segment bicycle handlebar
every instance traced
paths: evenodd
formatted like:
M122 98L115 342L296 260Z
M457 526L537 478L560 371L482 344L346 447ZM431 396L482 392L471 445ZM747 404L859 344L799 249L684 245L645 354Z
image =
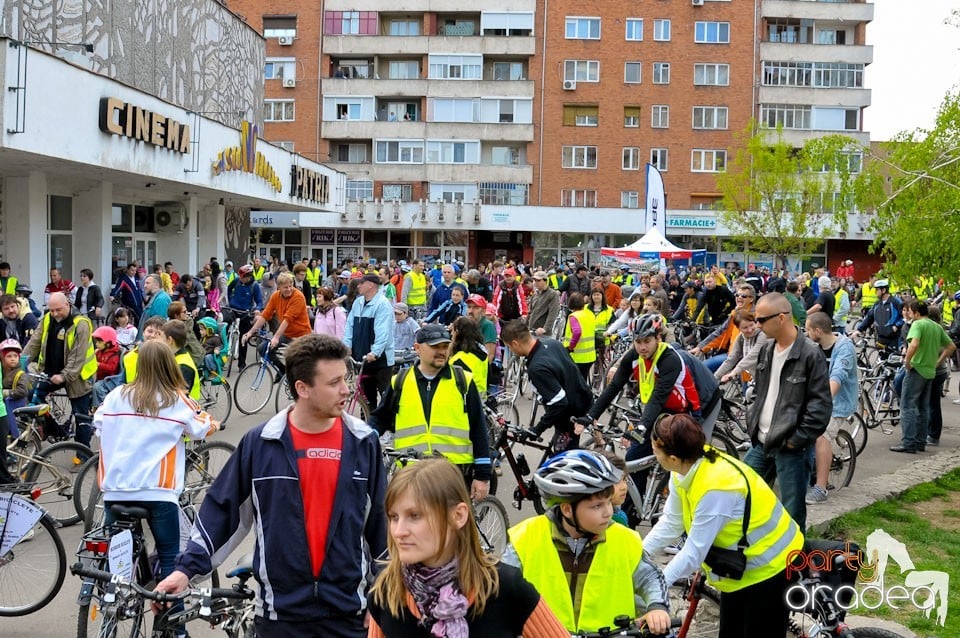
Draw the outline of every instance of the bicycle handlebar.
M233 588L210 588L188 589L176 594L149 590L132 581L126 580L118 575L85 566L79 562L70 567L71 574L82 577L108 583L113 583L130 588L144 598L160 603L176 603L195 595L213 598L240 600L251 600L256 593L250 588L237 586Z
M647 638L657 636L664 636L669 634L652 634L646 626L639 626L635 620L625 616L618 616L614 621L614 627L602 627L598 632L581 632L570 635L574 638L599 638L632 637ZM676 628L681 627L683 623L683 619L679 618L671 618L670 628Z

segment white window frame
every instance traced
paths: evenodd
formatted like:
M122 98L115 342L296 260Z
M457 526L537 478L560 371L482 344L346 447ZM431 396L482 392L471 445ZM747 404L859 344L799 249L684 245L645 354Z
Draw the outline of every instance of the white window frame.
M347 180L345 184L345 192L347 201L361 201L359 200L369 201L373 201L373 180ZM350 197L352 193L355 197Z
M382 199L385 201L391 201L396 200L404 202L412 202L412 184L406 183L384 183L382 186ZM388 189L399 189L399 197L388 195Z
M295 143L292 141L276 141L272 143L289 152L294 152L295 147Z
M264 99L264 122L291 122L295 121L295 101L292 99ZM285 117L286 113L286 105L290 106L290 118ZM281 110L280 115L282 117L277 117L277 112L278 106ZM270 113L268 118L267 109L269 105Z
M650 163L661 172L666 172L668 169L669 149L664 147L654 147L650 149Z
M480 100L476 98L427 98L427 113L428 121L435 122L475 123L480 121Z
M533 124L533 103L531 98L501 97L499 98L479 98L479 122L483 123L506 124ZM506 121L504 117L507 112L511 114L510 122ZM503 108L509 103L509 108Z
M664 62L653 62L653 78L652 80L653 84L659 84L663 85L670 84L670 63Z
M636 61L626 61L624 64L624 83L629 84L642 84L642 62ZM629 72L631 69L635 71L636 75L636 79L634 80L630 79L630 74Z
M414 19L393 18L389 20L388 27L388 35L397 37L412 36L418 36L422 35L422 25L421 21ZM415 28L415 33L408 32L412 24ZM395 27L397 27L396 31L405 31L395 33ZM402 24L404 28L400 28Z
M656 128L660 129L669 128L669 105L651 105L651 128Z
M697 21L695 24L695 35L694 39L695 43L720 44L730 44L730 23L719 21Z
M600 70L600 64L599 60L578 60L568 59L564 61L564 81L589 82L599 82ZM581 71L583 72L581 77Z
M625 28L625 40L638 42L643 40L643 35L644 19L640 18L627 18Z
M654 19L653 24L653 37L654 41L671 41L671 19Z
M639 209L639 191L621 191L621 208L634 209Z
M561 167L566 168L580 170L596 170L598 162L597 159L597 153L598 147L589 145L564 145L562 148Z
M565 20L565 39L588 40L601 40L601 18L596 16L567 16ZM573 35L571 35L571 27L573 31Z
M597 207L598 195L596 189L561 189L561 207Z
M787 104L761 104L760 113L760 122L774 128L782 125L784 129L801 130L809 130L813 128L813 107L809 105Z
M265 61L264 70L264 80L270 80L277 79L281 80L286 79L296 79L296 58L267 57ZM273 72L268 74L269 70Z
M481 145L479 140L426 140L426 164L458 164L463 165L480 163L480 155ZM459 151L463 158L460 162L455 159Z
M694 86L729 86L730 82L730 65L726 63L694 63ZM702 77L698 83L698 72ZM725 73L725 82L723 77Z
M379 164L423 164L425 155L424 140L420 139L375 139L373 145L373 162ZM390 146L396 144L396 155L397 159L393 160L388 159L380 160L380 153L381 145L385 145L384 148L388 158L390 153ZM403 159L404 154L408 154L408 159ZM417 157L419 152L419 160Z
M639 171L641 162L640 157L640 147L623 147L622 152L622 170Z
M420 79L420 63L416 60L396 60L388 62L388 79Z
M456 55L428 54L428 79L465 80L482 80L483 56L479 54L475 55Z
M692 128L700 130L727 130L729 123L729 111L728 107L722 106L694 106L692 109Z
M727 154L726 150L706 149L691 149L691 172L700 173L716 173L725 172L726 166Z

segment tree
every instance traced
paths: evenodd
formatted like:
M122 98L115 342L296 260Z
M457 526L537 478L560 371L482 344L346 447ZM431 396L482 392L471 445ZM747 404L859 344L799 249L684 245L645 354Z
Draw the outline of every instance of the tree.
M863 209L876 211L870 227L877 235L872 248L885 257L884 274L904 284L911 283L924 274L955 284L960 278L960 244L954 239L960 235L960 93L951 93L946 96L938 111L934 126L931 130L919 129L898 134L891 142L885 143L869 155L865 170L857 183L857 198Z
M853 206L853 177L859 170L860 148L853 139L842 135L829 135L809 140L799 150L784 138L782 129L758 128L756 122L752 121L737 137L737 146L725 172L718 175L717 186L723 197L718 215L734 241L748 245L751 251L774 254L781 267L786 267L786 257L811 253L829 236L846 230L848 213Z
M237 268L249 261L250 213L250 208L227 204L225 208L225 239L227 258L233 261Z

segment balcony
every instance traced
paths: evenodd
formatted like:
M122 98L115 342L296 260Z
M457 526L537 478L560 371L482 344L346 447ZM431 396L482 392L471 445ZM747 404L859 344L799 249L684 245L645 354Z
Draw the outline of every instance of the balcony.
M506 166L483 164L391 164L326 162L325 165L345 173L349 179L368 179L391 182L453 182L457 183L468 182L533 183L533 165Z
M874 4L863 2L849 2L798 0L763 0L760 9L762 18L792 18L848 22L857 23L872 21L874 16Z
M499 57L518 56L532 56L535 52L535 38L530 36L389 36L325 35L323 39L324 53L334 56L404 55L437 53L448 54L480 54Z
M478 201L452 202L419 200L415 202L397 202L386 200L373 200L371 201L348 201L340 220L351 225L358 224L368 228L396 228L408 230L419 224L429 228L457 227L462 224L472 226L482 224L482 204Z
M815 129L806 129L802 130L792 129L783 129L783 139L797 148L801 148L806 141L822 137L825 135L844 135L851 138L861 145L868 146L870 143L870 136L868 132L854 131L831 131Z
M477 14L478 8L468 9L460 0L397 0L389 4L389 13L393 14L408 13L427 13L427 12L456 14L461 13ZM358 9L357 3L353 0L326 0L323 5L323 9L327 11L354 11ZM509 11L526 12L532 12L536 10L536 0L511 0Z
M481 80L411 79L361 79L328 78L322 80L322 90L324 94L341 96L356 95L384 97L392 96L405 97L445 97L450 98L488 96L534 98L534 82L527 80L505 81Z
M471 139L487 141L505 141L532 142L534 137L533 124L493 123L461 123L409 121L388 122L380 121L347 121L338 120L322 122L323 138L352 140L369 139Z
M758 95L760 104L802 104L820 106L865 107L871 105L871 90L860 88L829 88L761 86Z
M760 42L760 60L775 61L831 62L871 64L873 60L873 47L868 45L832 45L765 42Z

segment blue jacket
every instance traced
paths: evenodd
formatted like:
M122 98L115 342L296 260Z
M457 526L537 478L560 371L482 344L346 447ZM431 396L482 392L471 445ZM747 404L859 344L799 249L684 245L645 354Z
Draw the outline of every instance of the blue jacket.
M441 281L435 287L429 301L429 309L431 312L436 310L445 302L451 299L451 294L454 287L460 287L464 295L464 301L469 294L465 285L455 281L449 287Z
M845 418L851 416L857 409L859 390L858 372L856 358L856 349L852 340L840 334L833 347L829 364L829 377L831 382L836 381L840 383L840 389L833 399L832 417L838 417Z
M308 622L348 614L358 614L365 609L367 588L373 580L374 561L386 552L387 523L384 511L386 476L377 433L364 423L344 413L344 431L340 469L324 562L316 580L311 568L297 462L287 425L288 408L244 435L237 448L205 496L185 551L177 558L177 569L191 576L208 573L229 555L252 528L256 536L253 564L254 575L260 586L256 614L269 620Z
M370 351L378 357L385 354L387 365L394 366L394 345L395 321L393 313L393 305L383 294L378 292L368 303L363 296L357 296L352 305L346 321L343 341L348 348L352 348L353 343L354 319L358 317L372 318L374 323L374 342Z
M231 308L239 310L263 310L263 298L260 286L255 282L245 286L238 278L228 287L229 304Z

